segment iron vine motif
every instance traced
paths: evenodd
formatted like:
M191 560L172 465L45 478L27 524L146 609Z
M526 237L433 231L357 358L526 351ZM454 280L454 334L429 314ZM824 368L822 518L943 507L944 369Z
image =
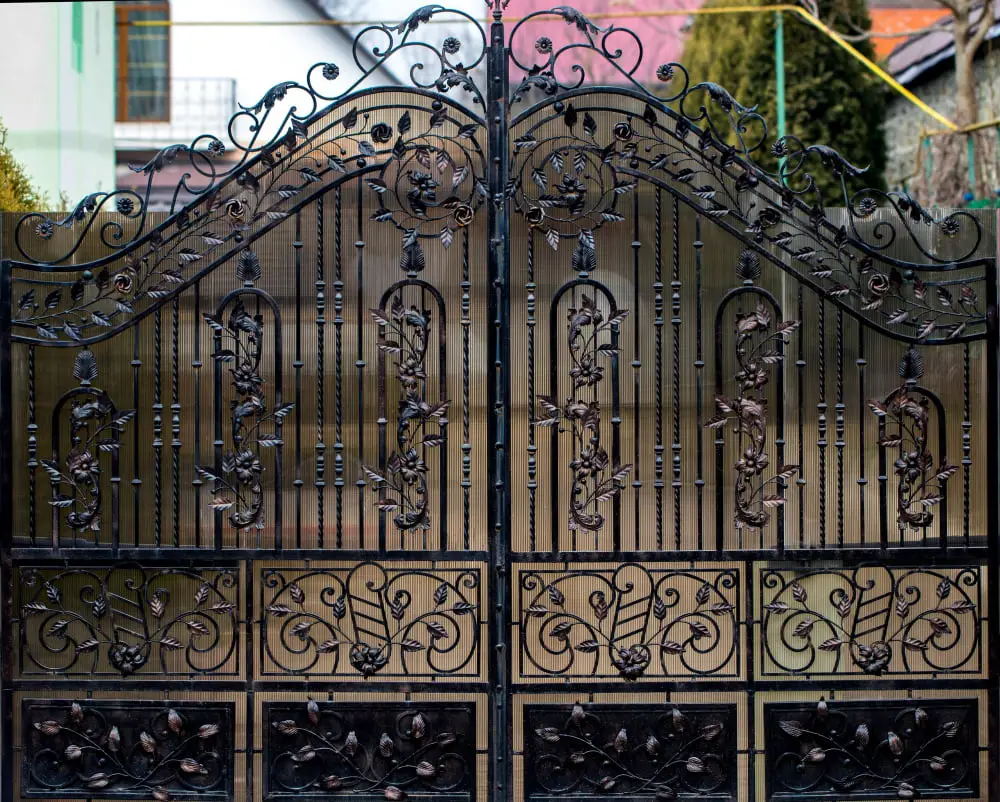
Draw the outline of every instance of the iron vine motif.
M481 124L473 116L456 120L456 113L437 102L424 130L417 131L408 112L397 121L397 131L355 104L328 126L314 132L291 111L286 117L287 131L254 148L241 165L200 190L198 199L154 230L134 235L118 260L79 275L67 295L60 283L42 297L44 284L32 283L13 306L15 327L33 331L29 339L40 343L61 340L87 343L125 326L146 307L158 307L216 264L241 253L260 232L283 222L303 199L355 174L369 174L372 162L384 161L378 174L368 179L368 186L379 193L380 207L373 218L391 222L404 232L404 269L421 270L424 258L420 239L436 235L447 247L459 229L471 224L487 193L482 177L484 157L476 139ZM122 249L127 237L121 232L103 244L114 251ZM55 260L38 259L41 264L61 264L81 246L79 238L65 255ZM281 84L268 109L295 87ZM19 227L42 216L36 213L22 218ZM103 227L111 232L122 223L112 219ZM442 227L429 234L425 230L431 223ZM94 224L91 215L83 231Z
M613 25L603 28L570 6L528 14L511 29L502 70L510 80L513 104L538 91L543 100L583 87L588 69L576 57L593 52L633 91L640 107L628 114L585 108L586 100L552 100L551 109L564 119L570 137L560 133L563 165L580 157L605 172L612 163L621 176L608 191L623 190L643 173L688 187L707 215L776 248L792 267L804 266L837 304L849 302L871 319L912 339L959 339L987 324L975 288L982 274L963 280L957 296L951 280L923 279L907 270L957 265L980 268L983 262L973 259L983 238L982 226L967 210L935 217L905 193L853 188L865 172L827 145L808 145L789 135L771 142L769 151L782 159L780 174L771 174L754 160L768 145L767 125L755 106L742 105L724 87L710 82L692 83L682 64L664 63L655 72L663 92L656 96L639 79L644 50L636 33ZM13 236L24 267L69 264L93 229L111 257L127 254L117 266L106 256L73 266L81 272L65 304L61 283L47 281L25 288L15 306L15 326L33 331L17 338L38 342L62 339L89 341L130 320L145 299L156 307L192 277L191 263L207 264L243 240L244 233L285 217L297 195L394 151L414 158L423 145L410 146L402 116L394 127L352 108L321 136L309 127L350 99L352 92L397 54L418 48L423 56L408 72L412 86L444 94L456 88L471 95L472 109L485 104L474 75L488 53L487 32L468 13L425 5L397 26L369 25L356 36L351 55L360 77L341 91L330 91L342 74L336 63L315 63L302 81L282 81L271 88L254 104L239 108L227 127L228 142L210 133L165 148L136 169L148 178L144 189L91 193L61 220L33 212L19 219ZM171 210L182 190L197 197L163 226L149 229L149 196L158 175L168 166L183 166ZM438 45L416 40L413 33L445 12L472 24L472 47L451 36ZM840 182L848 223L838 226L828 218L812 176L821 168ZM563 18L575 40L556 47L548 36L521 42L534 21L546 14ZM900 268L874 270L874 257L888 255L902 238L920 254L921 263L886 257ZM580 174L575 163L570 170L557 169L564 188L551 193L564 206L573 206ZM503 189L478 182L476 197L518 196L524 177L513 163L511 184ZM617 114L612 141L598 142L598 114ZM923 226L935 226L947 243L938 250L919 234ZM531 129L513 143L522 153L539 145ZM472 118L446 139L454 142L484 120ZM544 207L520 208L531 221ZM103 222L100 215L114 208L119 216ZM549 227L550 243L565 234ZM227 152L238 156L230 162L219 161Z
M347 99L396 55L416 48L422 57L408 72L414 87L445 94L456 88L471 95L471 107L484 107L484 97L470 75L484 62L487 51L487 35L475 18L464 12L429 4L416 10L398 25L378 24L365 26L354 38L351 54L358 76L347 86L337 86L342 71L336 63L320 62L309 67L304 81L285 80L268 89L256 103L243 106L230 118L226 131L228 142L213 134L202 134L188 144L170 144L144 163L131 169L147 177L143 189L89 193L61 220L36 212L24 215L15 227L14 238L19 253L31 263L66 264L80 248L90 230L98 225L101 243L112 253L125 251L134 244L157 239L161 229L149 230L149 200L159 173L171 166L179 168L181 173L171 205L171 213L176 212L177 197L182 190L195 196L205 207L214 208L220 192L228 193L259 164L271 169L284 158L277 152L284 146L294 150L296 140L308 139L309 124ZM464 20L475 33L471 48L452 36L437 46L416 39L412 34L441 12ZM56 256L31 256L35 239L47 243L60 231L72 231L69 246L59 249ZM284 185L273 199L292 197L299 187ZM382 128L372 139L385 144L392 139ZM100 213L116 211L120 218L101 223ZM354 121L344 129L357 125L358 113L354 108L345 119ZM237 157L227 162L221 159L227 152ZM362 156L374 156L376 148ZM343 163L334 168L344 173ZM177 213L185 216L190 206ZM323 167L318 162L312 170Z
M799 575L773 570L761 574L764 608L762 643L768 664L765 673L840 674L857 670L877 677L890 674L981 672L980 634L982 610L979 569L969 568L952 570L866 566L854 569L831 569Z
M262 314L249 314L241 297L237 297L224 323L222 311L215 314L205 313L204 320L215 333L217 346L213 356L216 363L229 365L233 398L230 403L231 449L224 453L218 469L199 466L197 471L204 478L217 484L211 505L216 511L228 511L229 522L236 528L262 527L263 501L262 478L264 467L260 457L260 450L278 447L283 443L279 435L261 429L268 422L280 422L294 407L294 403L284 403L268 412L261 366L264 327ZM258 257L247 249L241 257L240 264L246 275L260 278Z
M691 84L683 66L671 63L660 67L661 80L680 87L666 98L649 96L630 113L612 112L584 95L546 107L536 123L514 140L506 192L517 212L557 250L560 240L625 220L617 202L643 181L682 187L703 213L749 243L774 248L786 269L806 275L837 305L847 306L887 331L915 340L953 341L985 327L986 313L975 288L985 277L981 273L957 283L950 277L921 276L915 268L932 269L972 259L982 238L981 226L965 210L935 218L906 194L867 190L851 193L846 182L864 173L826 146L806 146L791 136L776 141L771 149L784 158L781 177L769 174L754 162L754 154L765 146L766 126L755 108L742 107L723 87L709 83ZM810 173L817 161L842 182L848 225L837 226L829 219ZM543 94L568 89L536 65L520 87L543 87ZM879 257L904 237L922 255L922 263ZM723 110L739 144L727 145L708 110ZM949 244L939 252L928 247L917 227L937 227ZM549 60L577 51L579 43L553 51L551 41L544 36L535 47ZM580 30L628 35L623 28L600 29L584 18ZM584 47L601 52L590 34ZM578 80L582 83L586 70L576 63ZM577 12L566 8L568 23ZM510 59L520 66L516 51ZM616 55L604 54L613 64Z
M769 462L766 450L767 424L767 401L763 391L769 381L768 366L780 363L784 359L780 347L785 341L786 336L799 327L799 321L783 321L772 331L773 316L760 300L752 312L737 314L735 326L736 339L735 354L739 370L734 377L738 387L735 399L718 393L715 397L717 415L704 424L709 428L722 429L732 420L739 445L743 451L735 465L735 511L736 525L763 528L770 519L769 509L782 505L786 501L780 489L800 468L796 465L779 465L771 478L762 478ZM770 484L777 484L779 493L767 492ZM745 252L740 262L755 255ZM764 350L776 343L780 348Z
M69 510L65 517L66 523L74 530L100 530L101 490L101 475L100 454L105 453L116 455L120 445L119 437L124 428L135 416L135 410L118 411L107 393L92 386L98 375L98 365L95 355L88 349L83 349L76 356L74 362L74 376L81 386L62 398L70 401L69 423L70 449L63 461L57 452L49 459L39 460L51 480L53 490L50 504L58 510ZM63 483L69 485L70 491L67 495L61 491ZM59 426L60 422L54 415L53 426Z
M420 567L397 569L370 562L343 568L317 568L288 575L287 569L267 569L262 575L263 589L269 591L263 600L262 645L271 671L312 674L316 673L370 678L378 674L411 677L424 675L442 679L452 676L478 676L480 587L480 575L477 569ZM349 666L340 666L344 657Z
M235 657L238 642L237 579L233 570L200 571L183 568L145 568L136 564L125 563L109 568L47 569L23 566L19 573L21 601L21 652L40 670L48 673L93 675L107 672L106 664L122 675L232 673L236 669L224 667ZM183 654L183 665L173 654ZM191 594L186 602L181 594Z
M526 799L560 796L576 799L666 799L685 798L735 799L736 711L734 706L673 705L669 706L576 704L572 708L526 705Z
M458 124L455 135L445 135L444 128L450 112L440 100L434 100L425 130L413 134L413 119L409 111L403 111L396 124L397 136L389 159L383 165L378 175L367 179L367 187L378 195L379 207L371 216L376 222L390 222L403 233L400 268L411 276L424 270L426 260L421 240L437 237L445 249L450 247L458 231L472 224L477 210L489 195L482 173L484 156L475 138L481 125L474 121ZM390 140L393 135L392 127L383 122L377 140Z
M268 797L307 794L342 796L367 802L444 796L449 800L471 800L475 770L475 711L471 705L460 707L440 702L418 704L356 703L320 704L312 700L295 705L266 703L267 740L266 747L267 773L265 780Z
M804 796L826 800L890 798L904 799L978 796L978 713L976 700L885 700L858 702L820 700L818 704L765 704L765 735L770 766L770 799L800 799Z
M648 673L664 676L734 676L733 660L738 648L737 603L739 579L732 569L670 569L624 564L611 571L594 568L569 571L524 570L519 577L521 620L521 673L527 676L616 676L634 682ZM589 665L577 666L577 660L587 659ZM659 657L659 670L652 665L655 656Z
M137 703L88 700L57 702L27 699L22 702L27 750L24 774L28 794L65 797L154 799L161 802L175 798L231 799L233 773L231 747L233 706L187 702Z
M617 356L617 328L628 314L628 310L614 310L606 320L592 296L582 294L580 308L570 308L568 312L568 347L572 364L569 372L573 392L562 407L553 396L537 396L543 411L535 426L557 426L565 420L573 438L576 456L569 465L572 472L569 517L569 528L597 532L603 528L605 519L598 509L598 505L619 495L632 465L610 464L610 457L601 442L601 413L599 401L583 399L585 389L594 392L605 376L601 359ZM611 335L608 342L600 342L602 335Z
M426 476L428 467L423 455L426 448L445 448L446 416L450 401L445 399L432 404L426 401L426 360L430 331L430 311L405 306L397 293L393 298L389 312L378 309L369 310L382 332L378 347L382 353L396 357L396 377L402 391L397 410L396 448L387 459L384 469L363 466L364 472L380 496L377 506L384 512L394 512L393 521L400 531L417 531L430 529L429 503ZM434 422L438 427L438 433L428 433L428 426ZM385 339L386 331L392 339Z
M870 409L883 421L891 421L896 427L896 432L880 431L879 446L886 449L899 448L899 455L893 466L897 478L897 511L899 527L917 530L930 526L935 518L930 509L944 500L946 481L958 471L958 466L949 463L943 456L935 470L933 456L928 447L929 398L924 394L917 398L911 391L923 373L923 361L918 351L911 346L901 361L899 371L904 383L883 401L873 399L868 401Z

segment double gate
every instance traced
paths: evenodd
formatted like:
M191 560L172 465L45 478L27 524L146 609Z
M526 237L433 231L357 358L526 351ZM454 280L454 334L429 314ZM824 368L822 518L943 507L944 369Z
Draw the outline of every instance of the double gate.
M398 27L374 26L358 35L354 65L317 64L304 83L283 82L234 117L226 140L209 135L159 153L143 169L150 182L180 164L185 172L169 215L148 211L148 192L95 193L63 218L39 214L4 219L2 316L3 704L2 798L105 799L626 800L975 799L997 798L997 296L993 220L967 212L927 212L904 195L861 189L861 171L829 148L767 138L762 119L715 84L695 84L678 64L659 66L655 91L641 85L643 49L635 36L562 7L504 29L499 2L488 30L468 18L472 40L433 36L440 7L422 7ZM419 51L410 88L366 86L373 65ZM842 185L844 208L825 210L812 177L824 172ZM614 75L616 87L593 87L588 69ZM769 148L781 161L775 174L757 164Z

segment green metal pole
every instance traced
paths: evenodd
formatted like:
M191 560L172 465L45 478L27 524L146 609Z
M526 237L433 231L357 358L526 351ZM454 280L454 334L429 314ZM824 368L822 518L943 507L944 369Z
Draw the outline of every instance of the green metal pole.
M777 134L779 138L786 136L785 89L784 38L783 13L775 11L775 40L774 44L775 54L776 90ZM779 161L779 175L783 178L784 158Z

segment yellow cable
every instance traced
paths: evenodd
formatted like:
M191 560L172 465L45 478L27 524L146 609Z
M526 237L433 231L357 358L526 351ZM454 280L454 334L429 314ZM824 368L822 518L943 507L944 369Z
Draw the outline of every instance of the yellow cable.
M861 63L873 74L910 102L953 132L959 131L959 126L904 87L883 69L862 54L836 32L797 5L775 4L760 6L724 6L687 10L675 9L638 12L600 12L588 15L589 19L615 19L727 14L734 13L769 13L777 11L787 12L796 15L821 32ZM350 21L331 19L306 21L202 21L136 20L126 23L137 27L218 26L296 26L300 25L361 26L388 24L383 21ZM504 22L515 23L524 18L505 18ZM979 127L985 127L994 123L981 123ZM431 20L437 22L454 22L450 20Z

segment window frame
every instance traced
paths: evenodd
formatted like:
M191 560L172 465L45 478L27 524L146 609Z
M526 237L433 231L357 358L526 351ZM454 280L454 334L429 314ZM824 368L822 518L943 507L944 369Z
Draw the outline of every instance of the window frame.
M171 104L171 33L169 24L164 27L166 50L166 70L165 113L161 116L133 116L129 114L129 37L128 33L131 27L131 15L135 12L164 12L167 22L171 20L169 0L152 0L148 2L136 2L132 0L119 1L115 3L116 47L116 76L115 119L117 123L169 123Z

